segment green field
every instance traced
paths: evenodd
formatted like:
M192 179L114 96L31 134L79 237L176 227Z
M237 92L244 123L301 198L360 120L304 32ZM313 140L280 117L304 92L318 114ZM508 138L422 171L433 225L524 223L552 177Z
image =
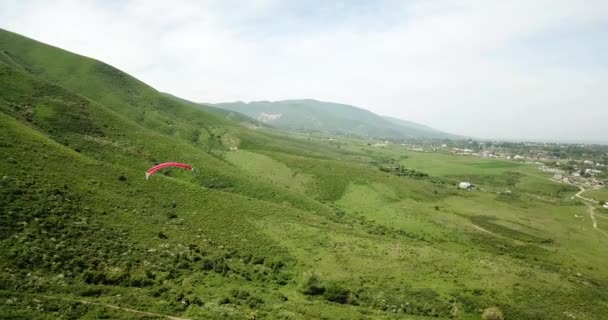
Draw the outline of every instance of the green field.
M600 189L590 189L581 194L585 197L596 200L597 201L608 201L608 190L607 188L604 188Z
M507 319L602 319L608 312L607 237L593 228L585 203L573 197L578 188L554 183L534 167L517 162L408 151L401 146L374 147L371 141L349 138L293 133L263 127L250 119L170 97L105 64L0 30L0 209L0 318L15 319L183 318L192 319L480 319L484 309L496 306ZM144 170L162 161L183 161L196 167L195 173L171 168L144 180ZM457 190L455 183L465 180L477 185L474 191ZM588 191L585 196L601 196L601 191ZM386 171L386 167L399 167L401 171Z

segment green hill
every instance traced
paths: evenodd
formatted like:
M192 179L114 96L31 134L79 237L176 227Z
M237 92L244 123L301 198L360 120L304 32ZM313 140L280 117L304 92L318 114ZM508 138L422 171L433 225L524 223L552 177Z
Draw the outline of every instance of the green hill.
M400 139L457 139L461 137L439 131L426 126L406 121L380 116L366 110L348 105L308 99L304 100L290 100L271 102L267 101L223 103L215 104L217 107L242 113L250 117L278 128L307 132L317 132L337 134L346 134L364 137Z
M227 120L241 124L247 126L257 128L264 127L268 128L269 127L262 122L249 117L241 113L225 109L214 107L209 105L199 104L174 96L168 93L163 93L163 95L182 104L184 104L201 110Z
M0 289L0 318L13 319L158 319L382 319L479 319L484 309L497 306L507 319L554 319L573 316L579 319L597 319L608 313L608 273L605 268L607 238L582 218L587 207L574 199L575 187L554 184L530 167L518 163L446 155L405 152L397 147L376 148L356 139L328 139L267 128L244 116L203 107L162 93L110 66L0 29ZM198 169L194 173L176 169L161 171L145 181L144 170L163 160L186 162ZM481 190L473 192L458 191L453 184L468 178ZM508 185L514 192L501 193Z
M426 138L447 139L464 139L464 137L462 136L453 135L444 133L425 125L420 124L410 121L394 118L386 116L383 116L384 119L402 128L401 132L406 136L413 137L417 137L417 136Z

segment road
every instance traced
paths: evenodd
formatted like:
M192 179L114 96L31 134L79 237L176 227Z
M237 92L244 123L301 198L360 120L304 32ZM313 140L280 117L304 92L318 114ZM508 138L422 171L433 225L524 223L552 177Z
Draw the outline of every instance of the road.
M78 302L84 304L91 305L95 305L104 307L123 311L143 316L168 319L171 320L188 320L190 319L167 315L144 311L114 305L78 299L72 299L64 297L51 296L45 295L39 295L46 298L54 299L58 299L67 301Z

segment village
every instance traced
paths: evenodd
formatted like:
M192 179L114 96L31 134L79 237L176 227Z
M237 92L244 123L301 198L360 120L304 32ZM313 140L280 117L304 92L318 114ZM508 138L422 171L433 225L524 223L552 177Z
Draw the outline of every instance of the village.
M519 143L503 142L475 141L470 139L463 141L454 141L450 140L438 141L433 140L419 141L384 141L369 145L376 147L387 147L391 145L396 145L415 152L434 152L493 159L501 159L519 162L537 166L539 170L552 175L551 180L556 182L578 186L585 189L598 189L605 188L608 183L608 146L599 145L567 144L524 142ZM457 186L461 189L471 190L474 186L468 182L462 182ZM608 209L608 204L603 205Z
M440 153L483 158L513 161L535 166L541 171L551 175L550 179L556 182L577 186L586 190L607 188L608 184L608 145L596 145L532 142L516 142L461 140L401 140L381 139L383 140L368 141L366 146L376 148L401 148L416 152ZM473 181L462 181L456 185L459 189L468 190L474 190ZM341 141L335 138L324 138L323 140L335 145L340 145ZM389 167L386 170L405 175L398 167ZM406 175L413 175L409 171ZM608 203L604 207L608 209Z

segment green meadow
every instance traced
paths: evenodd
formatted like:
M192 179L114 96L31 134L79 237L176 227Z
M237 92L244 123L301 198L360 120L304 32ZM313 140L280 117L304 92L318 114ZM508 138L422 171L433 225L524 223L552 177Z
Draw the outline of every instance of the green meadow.
M604 201L608 202L608 191L607 187L602 189L590 189L585 191L582 195L587 198L593 199L599 202L600 201Z
M267 128L246 117L170 97L108 65L0 30L0 220L0 319L148 319L174 317L185 319L481 319L485 309L495 308L495 316L484 319L600 319L608 313L607 237L593 228L586 205L574 196L578 188L553 182L533 166L517 162L405 150L402 146L374 147L368 140L296 133ZM145 169L164 161L188 162L197 170L193 173L177 169L164 170L145 180ZM459 181L470 181L477 187L471 192L455 188ZM592 190L584 195L601 198L605 190Z

